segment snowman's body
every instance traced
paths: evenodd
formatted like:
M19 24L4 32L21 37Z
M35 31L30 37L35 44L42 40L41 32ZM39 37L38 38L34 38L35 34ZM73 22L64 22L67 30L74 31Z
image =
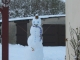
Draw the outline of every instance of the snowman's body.
M39 19L40 20L33 19L32 21L32 25L30 29L30 34L31 34L28 39L28 44L30 51L29 49L30 53L29 55L31 56L29 58L28 56L29 60L43 60L43 50L42 39L42 35L43 31L42 33L41 20Z

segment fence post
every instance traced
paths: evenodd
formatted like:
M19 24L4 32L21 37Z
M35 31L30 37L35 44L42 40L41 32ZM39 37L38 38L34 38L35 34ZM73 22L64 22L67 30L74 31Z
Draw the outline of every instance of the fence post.
M8 10L9 12L9 7L4 7L3 5L2 10L2 60L8 60L8 55L9 57L8 52L8 46L9 34L9 26L8 21L9 17L9 13Z

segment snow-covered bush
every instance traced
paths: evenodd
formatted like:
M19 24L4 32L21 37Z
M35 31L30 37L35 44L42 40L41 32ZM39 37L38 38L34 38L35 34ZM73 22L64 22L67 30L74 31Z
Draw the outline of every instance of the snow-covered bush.
M79 28L74 29L70 27L70 35L71 37L70 44L74 50L75 55L74 58L76 60L80 60L80 32Z

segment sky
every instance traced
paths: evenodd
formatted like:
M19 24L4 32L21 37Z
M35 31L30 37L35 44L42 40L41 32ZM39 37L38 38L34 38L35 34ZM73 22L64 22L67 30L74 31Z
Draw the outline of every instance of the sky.
M64 2L66 2L66 0L61 0Z

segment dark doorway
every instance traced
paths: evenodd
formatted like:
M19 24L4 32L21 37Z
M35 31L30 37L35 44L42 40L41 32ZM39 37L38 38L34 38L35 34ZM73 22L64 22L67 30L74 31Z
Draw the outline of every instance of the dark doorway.
M46 46L65 46L65 25L57 24L44 24L43 27L43 45Z
M25 45L23 46L27 45L27 21L16 21L16 25L17 29L16 28L17 32L16 31L17 35L16 33L17 38L16 43L21 45Z

